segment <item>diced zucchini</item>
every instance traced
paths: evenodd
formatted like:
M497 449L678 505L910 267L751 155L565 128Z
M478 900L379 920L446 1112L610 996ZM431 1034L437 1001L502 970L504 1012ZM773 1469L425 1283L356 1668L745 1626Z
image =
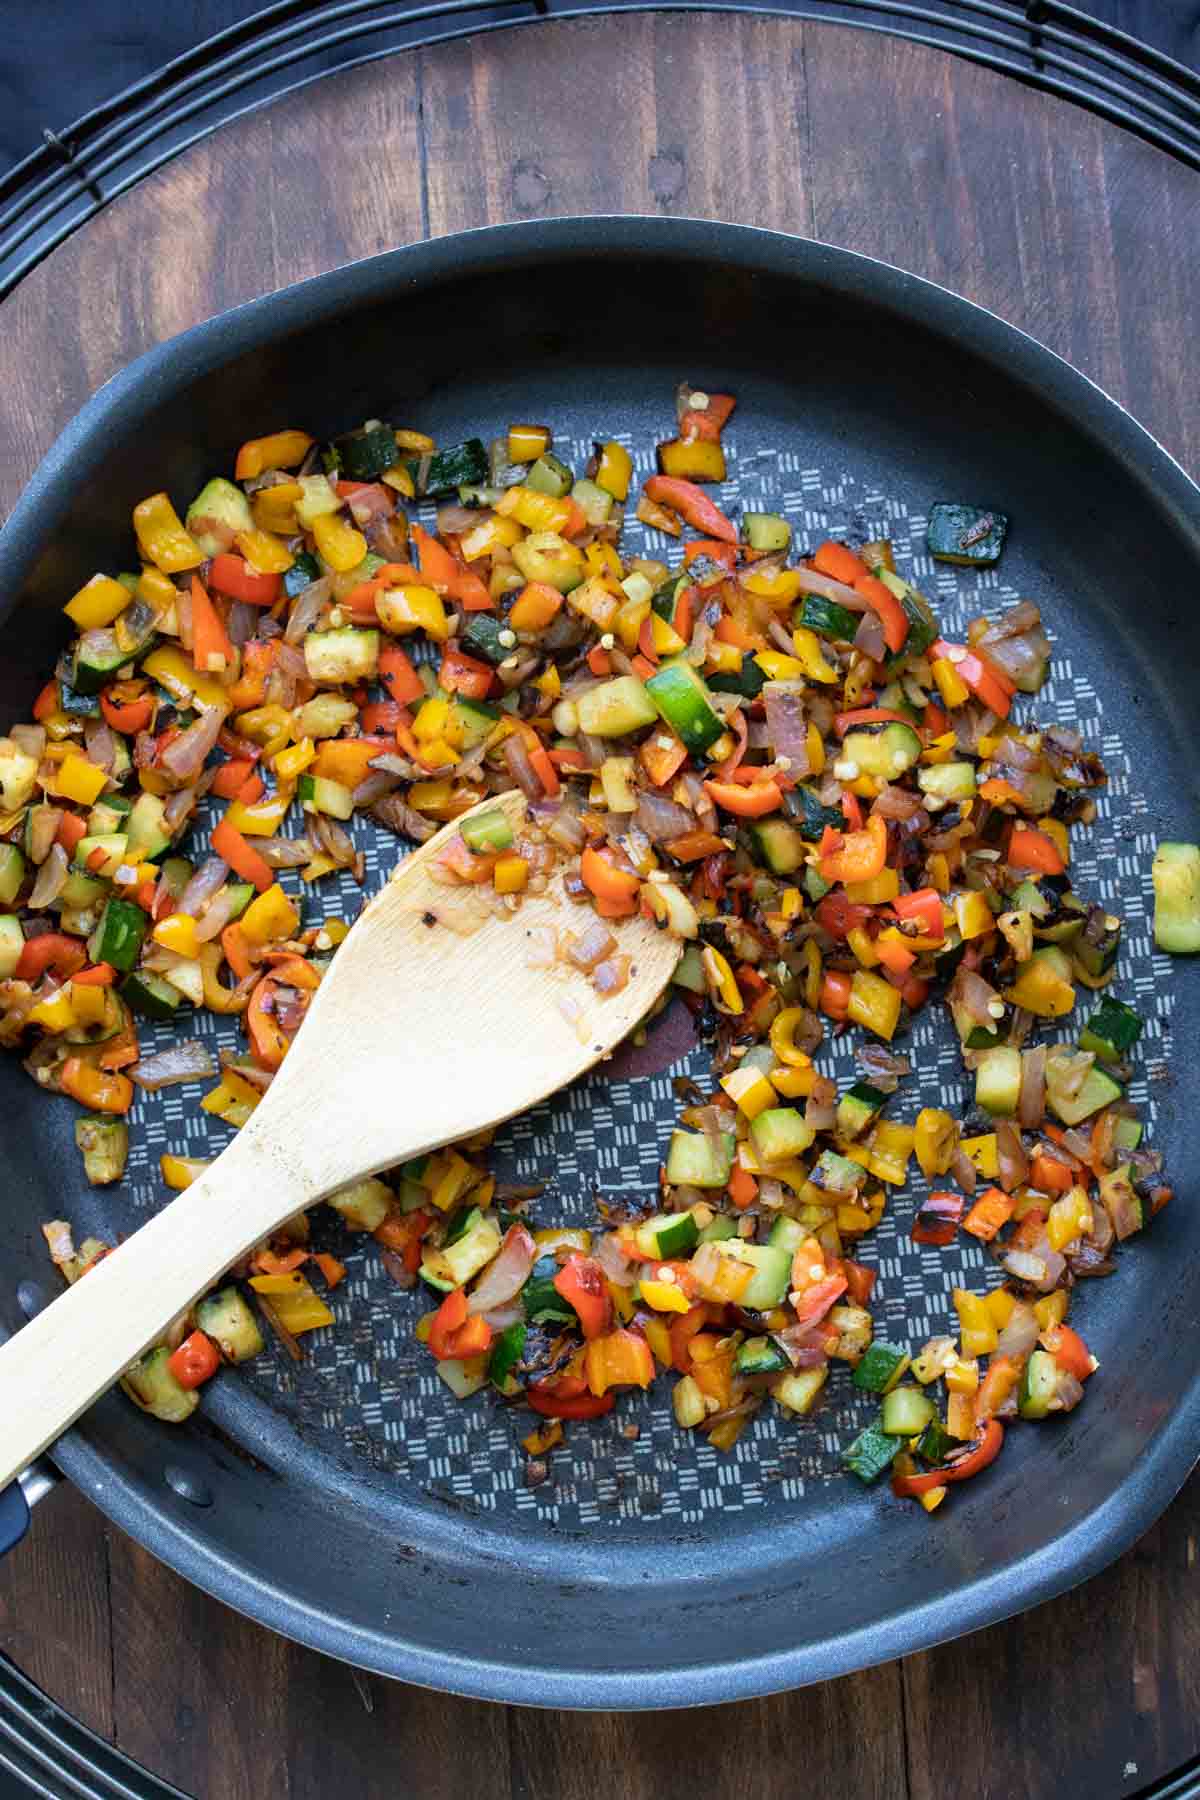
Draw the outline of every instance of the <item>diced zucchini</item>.
M821 596L804 595L794 614L795 626L809 629L836 642L853 643L861 621L861 616Z
M663 665L645 684L645 691L657 712L692 753L702 754L725 733L724 722L714 708L704 683L691 664L682 659L676 659Z
M126 1372L121 1384L141 1409L168 1423L180 1423L189 1417L199 1404L199 1390L183 1388L169 1367L170 1352L164 1344L152 1349Z
M497 1253L501 1247L502 1235L494 1215L473 1209L474 1216L469 1217L466 1228L456 1240L443 1246L441 1255L455 1285L461 1285L482 1269Z
M544 583L565 594L580 586L587 577L582 555L559 534L552 532L534 533L513 545L510 553L517 568L526 580Z
M511 644L506 646L500 639L506 629L504 621L489 613L477 612L464 614L458 640L466 652L498 665L512 654Z
M796 1370L781 1376L779 1380L771 1384L771 1397L787 1410L799 1416L805 1415L811 1411L827 1379L828 1365L817 1365L810 1368Z
M612 512L614 501L613 496L594 482L586 479L580 479L573 484L570 497L581 507L589 525L599 528L607 523Z
M702 1132L677 1130L672 1133L667 1160L667 1180L674 1185L687 1185L714 1189L726 1187L732 1171L735 1142L733 1133L722 1133L715 1139Z
M240 488L225 478L213 478L201 489L187 510L185 527L207 559L232 550L237 534L252 531L254 524L250 504Z
M753 549L764 552L776 552L786 550L791 542L791 526L783 516L778 514L746 511L742 515L742 526L744 535Z
M582 694L577 702L579 728L588 735L606 738L623 736L655 722L658 715L647 685L631 675L618 677Z
M1094 927L1092 919L1088 918L1079 934L1074 938L1071 952L1077 963L1094 978L1104 975L1113 967L1117 959L1121 936L1121 920L1114 915L1105 914L1102 921Z
M784 1249L790 1256L811 1233L800 1221L781 1213L772 1223L768 1240L771 1245Z
M386 424L376 423L346 434L335 440L341 474L349 480L369 482L374 480L396 464L399 455L394 431Z
M14 975L24 947L24 935L20 920L14 915L9 914L0 916L0 980L8 980Z
M999 511L961 503L935 502L930 509L927 530L927 548L934 560L964 566L991 566L997 562L1003 549L1009 522L1007 516Z
M879 1424L873 1424L860 1433L843 1455L843 1467L866 1484L873 1483L889 1469L901 1447L900 1439L884 1433Z
M320 566L316 558L307 552L300 552L295 555L292 565L283 573L283 585L285 594L290 598L295 598L321 576Z
M250 1360L264 1349L264 1341L255 1317L243 1296L235 1286L230 1285L207 1295L197 1303L195 1311L198 1327L217 1343L228 1361L237 1364Z
M326 778L303 773L298 779L297 796L305 810L318 812L342 820L351 819L354 809L353 792L342 783Z
M571 469L556 456L546 451L528 469L524 477L524 485L555 498L564 497L571 489L573 478Z
M754 1273L748 1285L741 1293L738 1304L748 1311L765 1312L783 1303L789 1288L792 1258L790 1253L776 1245L755 1245L736 1237L727 1240L719 1246L720 1253L738 1262L753 1264Z
M5 812L16 812L29 803L34 792L38 768L38 759L25 753L9 738L0 738L0 807Z
M15 844L2 844L0 848L0 905L11 905L15 900L23 882L25 871L25 861L21 851Z
M885 1392L881 1409L880 1427L889 1436L913 1437L922 1432L936 1416L935 1404L921 1388L913 1386L897 1386Z
M82 694L95 694L111 680L119 669L138 660L149 651L158 635L152 618L137 640L123 645L114 628L102 628L84 631L76 643L71 685Z
M717 1214L708 1225L702 1228L699 1233L699 1243L725 1241L737 1235L737 1227L733 1219L723 1214Z
M739 671L712 672L705 679L711 692L733 693L749 699L757 698L766 683L767 676L751 655L745 655Z
M350 1184L326 1196L324 1202L339 1213L347 1226L352 1230L372 1232L377 1229L391 1209L394 1197L390 1188L377 1177L368 1177Z
M1077 1093L1069 1094L1064 1087L1062 1062L1052 1051L1046 1061L1046 1094L1048 1107L1062 1123L1068 1126L1075 1126L1097 1111L1122 1097L1122 1088L1106 1072L1095 1066L1089 1069Z
M955 761L946 763L922 766L917 773L918 786L925 795L942 800L964 800L973 797L976 791L976 778L975 765L967 761Z
M1011 1117L1017 1111L1022 1077L1022 1060L1020 1050L1006 1045L985 1050L976 1069L976 1085L975 1096L977 1105L994 1116Z
M699 1231L692 1213L687 1212L656 1215L638 1226L635 1235L639 1251L648 1260L667 1260L688 1254L699 1242Z
M707 993L707 981L703 968L701 952L697 945L692 944L687 946L680 958L672 977L672 984L698 994Z
M93 961L107 963L124 974L130 972L136 963L149 923L148 915L137 904L114 897L108 900L89 948Z
M578 1317L574 1308L555 1288L554 1282L559 1266L554 1256L542 1257L535 1266L520 1295L529 1322L577 1325Z
M108 835L127 830L133 802L123 795L114 795L97 801L90 809L87 820L87 835L94 836ZM39 809L31 808L30 819Z
M1116 1147L1123 1150L1134 1150L1140 1145L1144 1129L1141 1121L1131 1117L1117 1117L1115 1122L1113 1140Z
M519 1362L524 1350L528 1329L524 1322L516 1321L501 1332L493 1344L487 1367L488 1380L501 1391L506 1391L515 1365Z
M1029 1357L1023 1370L1018 1395L1018 1411L1021 1418L1032 1420L1046 1418L1056 1394L1059 1372L1055 1357L1043 1349L1035 1349Z
M882 1111L889 1097L868 1082L856 1082L839 1100L835 1120L835 1132L840 1139L853 1139L859 1137L871 1126Z
M460 824L460 833L464 841L473 852L480 854L498 853L510 848L514 841L513 831L506 815L501 809L495 808L476 815Z
M915 1447L916 1454L932 1467L940 1467L951 1452L960 1447L962 1441L948 1432L939 1419L935 1417L925 1427Z
M1154 932L1156 947L1172 953L1193 953L1200 950L1200 845L1179 842L1165 842L1158 845L1152 867L1152 874L1155 898Z
M825 1150L821 1155L811 1171L810 1180L813 1185L838 1195L848 1195L863 1186L867 1179L867 1172L860 1164L831 1150Z
M909 726L893 721L878 727L857 729L847 733L842 745L841 759L856 765L860 775L895 781L919 761L922 746L916 732Z
M470 438L462 443L407 462L407 468L420 498L439 499L455 495L458 487L483 484L488 480L489 468L487 448L480 438Z
M314 682L325 685L352 684L374 680L378 666L380 634L375 630L363 630L348 627L330 631L307 633L302 643L308 675Z
M748 836L754 845L758 858L775 874L784 875L792 873L804 863L806 852L805 840L795 826L780 818L770 818L754 822L748 827Z
M785 1371L791 1366L786 1355L767 1335L747 1339L739 1347L735 1355L735 1370L744 1375L759 1375Z
M59 710L71 717L98 717L101 711L99 699L96 694L83 693L61 678L58 682Z
M146 1017L158 1020L170 1020L183 1000L183 995L174 985L162 977L144 970L134 970L121 986L121 994L129 1006Z
M75 1126L75 1141L83 1156L85 1173L91 1185L106 1185L120 1180L124 1173L129 1151L129 1129L124 1120L106 1115L89 1115L77 1120Z
M797 1108L775 1106L756 1115L750 1126L750 1137L756 1156L764 1166L790 1161L800 1155L811 1146L816 1132Z
M840 808L824 806L812 789L801 783L785 794L785 807L789 817L806 844L819 842L827 827L837 830L845 829L845 817Z
M867 1349L853 1371L852 1381L859 1390L885 1395L897 1385L911 1364L909 1352L876 1339Z
M126 821L125 828L127 836L126 855L131 863L156 860L170 847L172 836L165 819L165 804L158 796L144 791L135 799Z
M1120 1061L1136 1042L1142 1030L1142 1020L1134 1008L1106 994L1079 1036L1079 1047L1109 1062Z

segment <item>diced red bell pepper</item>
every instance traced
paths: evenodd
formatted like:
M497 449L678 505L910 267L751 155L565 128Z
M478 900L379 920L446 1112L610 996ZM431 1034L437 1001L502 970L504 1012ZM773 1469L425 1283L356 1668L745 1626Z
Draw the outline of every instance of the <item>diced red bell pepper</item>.
M273 606L279 598L281 590L281 576L277 573L261 573L252 569L242 556L231 553L221 553L212 559L209 574L209 586L217 592L252 605L267 607Z
M916 1243L933 1246L946 1246L954 1240L963 1213L964 1199L961 1194L945 1191L931 1193L917 1212L911 1231L911 1238Z
M571 1256L554 1278L555 1289L577 1312L584 1337L588 1339L598 1338L610 1328L612 1316L612 1303L602 1268L595 1259L576 1253Z
M677 477L653 475L644 483L644 492L650 501L670 508L681 516L684 521L706 536L732 544L737 544L737 532L735 527L698 485Z
M188 1336L168 1360L168 1368L182 1387L189 1389L197 1388L214 1375L220 1365L220 1357L216 1347L204 1332L197 1330Z
M972 1451L952 1463L926 1473L914 1474L896 1474L892 1480L893 1492L899 1497L918 1497L936 1487L969 1479L994 1461L1004 1441L1004 1427L1000 1420L993 1417L988 1420Z
M593 1418L610 1412L615 1404L615 1396L610 1392L599 1395L585 1393L570 1397L551 1393L543 1393L538 1386L532 1386L526 1392L524 1401L537 1412L551 1418L579 1420Z

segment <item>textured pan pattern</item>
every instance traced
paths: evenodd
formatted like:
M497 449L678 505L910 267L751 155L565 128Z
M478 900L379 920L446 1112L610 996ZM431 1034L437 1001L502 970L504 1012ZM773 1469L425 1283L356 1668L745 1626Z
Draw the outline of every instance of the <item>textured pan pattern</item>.
M846 1366L836 1364L821 1407L810 1420L793 1420L769 1402L727 1456L674 1426L667 1381L593 1425L569 1424L567 1445L551 1456L549 1481L527 1489L519 1443L533 1416L482 1394L464 1405L449 1396L412 1327L432 1303L424 1289L403 1295L385 1274L373 1247L339 1232L318 1209L317 1237L347 1255L350 1275L333 1300L338 1325L306 1339L307 1357L299 1366L275 1349L233 1377L250 1382L330 1454L350 1454L484 1515L503 1510L562 1527L621 1527L664 1519L687 1527L714 1513L791 1509L814 1481L840 1480L839 1453L874 1406L855 1395ZM1149 925L1154 837L1122 743L1104 728L1102 699L1066 647L1055 642L1051 681L1038 697L1020 701L1019 717L1075 726L1103 756L1110 778L1095 826L1075 830L1073 879L1082 895L1098 898L1127 921L1114 991L1137 1005L1147 1020L1130 1097L1140 1104L1153 1143L1156 1093L1166 1080L1172 995L1169 959L1153 954ZM535 1210L536 1223L595 1224L593 1194L650 1198L677 1107L671 1077L708 1078L709 1055L699 1046L665 1072L630 1080L594 1075L500 1131L492 1163L504 1179L550 1182ZM932 599L948 637L961 639L969 616L999 612L1021 596L1005 584L1003 570L966 571L932 563L925 553L925 518L834 467L799 467L796 455L771 443L744 448L754 426L736 419L724 503L786 512L801 548L827 535L893 539L899 567ZM950 1288L992 1286L994 1263L969 1236L945 1250L915 1246L908 1236L915 1200L925 1189L913 1159L914 1180L893 1193L881 1227L863 1240L863 1259L880 1269L873 1308L878 1335L913 1344L953 1327ZM164 1201L157 1163L161 1150L211 1156L231 1134L198 1109L199 1087L139 1100L128 1177L135 1207L148 1214ZM903 1083L888 1115L910 1121L919 1105L967 1106L972 1098L953 1035L939 1005L926 1010L898 1047L910 1055L916 1074ZM345 877L306 890L306 922L340 913L353 918L360 891ZM379 885L399 848L392 836L358 820L354 832L366 851L368 891ZM204 1012L185 1028L216 1046L242 1047L239 1027ZM821 1066L845 1085L853 1078L853 1035L821 1053ZM679 550L631 521L624 541L675 561ZM652 449L626 436L639 476L652 472ZM563 449L578 468L590 451L590 438ZM170 1027L146 1030L146 1047L170 1041ZM1083 987L1071 1029L1092 1003ZM1003 495L966 495L968 499L1003 504ZM629 1421L640 1427L633 1442L620 1433ZM1087 1289L1077 1314L1086 1331Z

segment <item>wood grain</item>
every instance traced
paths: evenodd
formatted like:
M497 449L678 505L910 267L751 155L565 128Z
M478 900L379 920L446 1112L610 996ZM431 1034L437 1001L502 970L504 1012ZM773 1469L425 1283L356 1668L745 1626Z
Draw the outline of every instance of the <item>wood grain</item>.
M116 203L31 275L1 310L0 509L10 506L37 459L93 387L147 346L222 308L348 260L417 238L514 218L597 212L688 213L776 227L884 258L979 300L1060 352L1122 400L1194 473L1200 471L1200 419L1189 369L1200 280L1200 176L1071 106L934 51L870 33L772 19L641 14L480 35L339 75L227 128ZM1090 1585L1022 1618L887 1668L753 1705L658 1717L509 1712L364 1678L273 1637L180 1582L68 1493L55 1498L0 1573L3 1642L36 1679L153 1768L206 1800L324 1800L332 1789L369 1800L401 1793L497 1800L592 1800L599 1786L628 1797L790 1795L800 1787L888 1800L958 1800L962 1794L1114 1797L1134 1790L1200 1750L1200 1475L1138 1547ZM104 1584L111 1568L111 1664Z

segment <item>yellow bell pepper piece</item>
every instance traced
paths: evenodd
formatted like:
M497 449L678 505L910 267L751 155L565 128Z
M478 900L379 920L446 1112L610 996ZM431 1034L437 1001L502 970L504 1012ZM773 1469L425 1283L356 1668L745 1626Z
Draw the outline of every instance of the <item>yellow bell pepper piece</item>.
M529 862L519 855L507 854L500 857L493 869L493 884L496 892L500 894L509 894L521 892L527 884L529 872Z
M290 733L292 722L292 714L280 705L273 703L245 711L237 715L236 724L238 733L265 747L285 732ZM280 748L289 740L284 735Z
M901 993L886 980L870 971L860 969L855 971L851 979L851 989L848 1006L848 1018L889 1042L899 1021L901 1004Z
M318 553L327 564L337 572L346 572L357 567L366 556L368 548L364 535L337 514L322 514L314 520L312 530Z
M770 1047L780 1063L800 1069L808 1069L812 1066L810 1056L794 1043L794 1033L804 1020L804 1007L790 1007L779 1013L771 1024L769 1036Z
M176 913L165 917L156 924L152 933L154 941L163 947L187 959L196 959L199 954L196 920L188 914Z
M747 1120L752 1120L765 1110L775 1106L778 1096L770 1081L760 1069L751 1066L736 1068L722 1078L720 1084Z
M943 1374L948 1391L952 1393L973 1394L979 1389L979 1364L975 1357L955 1357Z
M78 1023L85 1026L104 1023L108 1013L110 989L72 981L69 985L70 1003Z
M453 783L447 778L414 783L409 792L409 803L413 808L429 817L446 820L456 817L464 808L455 795Z
M240 481L255 479L268 469L284 469L298 467L304 460L314 441L307 433L297 429L289 429L245 442L239 450L236 462L236 478Z
M914 1146L915 1130L912 1126L884 1119L874 1129L868 1143L870 1157L867 1165L871 1173L881 1180L894 1185L902 1184L907 1176L908 1162Z
M218 706L227 712L230 704L228 689L213 677L195 670L186 654L174 646L166 645L155 649L142 664L143 671L164 687L173 699L187 701L194 699L206 707Z
M719 441L698 438L689 443L678 439L659 444L657 450L660 469L664 475L696 482L723 482L726 477L726 463L724 453Z
M589 1254L592 1246L592 1233L584 1228L555 1227L539 1229L533 1233L534 1242L540 1257L552 1254L561 1248L576 1250L585 1255Z
M745 1004L730 964L722 953L707 945L701 952L701 963L710 992L718 1009L732 1015L745 1011Z
M879 875L869 880L845 884L846 897L854 903L868 905L886 904L896 899L899 893L899 876L896 869L886 866Z
M998 1288L985 1295L985 1301L991 1316L1000 1331L1007 1325L1016 1304L1015 1296L1005 1288Z
M841 1204L836 1208L835 1221L838 1231L843 1234L850 1235L862 1234L872 1227L872 1215L867 1209L847 1204Z
M453 1149L440 1152L426 1168L426 1185L432 1185L432 1202L440 1211L448 1212L476 1181L478 1171Z
M1074 1240L1091 1231L1093 1227L1093 1215L1086 1191L1082 1186L1077 1186L1052 1204L1046 1223L1046 1234L1052 1249L1060 1252Z
M1068 826L1065 822L1054 818L1044 816L1037 819L1037 827L1054 842L1065 865L1070 863L1070 843Z
M470 563L490 555L498 548L507 548L519 541L523 535L521 526L514 520L493 515L472 528L462 535L460 542L463 558Z
M549 449L551 438L550 430L543 426L527 424L512 424L507 430L507 451L510 462L523 464L534 462Z
M933 739L926 749L922 752L920 760L927 764L938 764L948 762L957 755L957 740L955 732L948 732Z
M415 487L412 476L405 465L397 463L384 472L380 477L381 481L411 500L415 498Z
M275 755L274 764L276 774L282 781L293 781L314 762L316 753L314 741L306 736L292 747L282 750Z
M995 928L995 916L982 893L975 891L968 891L954 895L952 902L952 909L960 935L965 942L982 935Z
M969 1358L994 1352L998 1343L998 1329L983 1297L958 1288L952 1290L952 1299L959 1318L963 1357Z
M998 1173L998 1154L996 1137L994 1133L963 1139L960 1147L976 1168L977 1172L989 1180L995 1180Z
M252 901L240 919L242 933L250 943L260 945L293 937L299 926L299 913L292 901L277 881Z
M66 603L64 610L81 631L106 627L129 605L132 597L129 591L121 582L102 574L96 574Z
M78 1024L79 1020L72 1003L69 985L64 985L47 998L33 1006L28 1015L30 1020L41 1025L49 1032L59 1033Z
M571 503L565 498L559 498L523 485L518 485L506 490L494 509L504 518L511 518L531 532L559 532L572 516Z
M236 547L247 563L262 574L283 573L293 565L294 558L280 538L268 531L257 528L251 531L238 532L235 537Z
M226 1070L220 1083L200 1101L201 1109L238 1129L245 1125L261 1098L260 1093L233 1070Z
M927 872L931 885L942 895L948 894L950 887L949 866L947 856L940 852L930 856L927 862Z
M556 700L560 697L562 689L561 677L557 665L552 663L535 679L533 684L543 697L552 700Z
M641 1298L649 1306L660 1312L686 1313L690 1308L690 1303L677 1284L656 1280L643 1280L639 1284Z
M792 638L796 653L809 679L824 683L835 683L838 679L838 673L825 658L819 638L815 632L805 627L793 627Z
M781 1065L770 1070L769 1079L777 1093L787 1098L807 1097L813 1090L817 1077L817 1071L810 1061L808 1067L790 1066Z
M445 735L450 715L450 703L443 695L429 697L423 702L413 720L412 732L418 742L432 742Z
M152 566L142 566L135 589L136 597L145 601L160 617L172 613L178 598L178 590L167 574Z
M942 699L948 708L952 709L964 705L969 698L969 690L952 662L944 658L937 658L931 664L932 674Z
M252 1289L267 1299L285 1329L296 1335L334 1323L334 1314L299 1271L279 1276L254 1276L249 1279Z
M823 739L815 724L810 722L807 728L806 745L811 775L818 775L824 771L826 764L826 753Z
M55 780L55 791L61 796L72 800L79 804L90 806L96 801L109 779L107 772L81 755L73 754L67 756L59 767Z
M948 1173L958 1146L959 1130L956 1122L949 1113L941 1109L923 1108L917 1115L914 1128L914 1147L920 1169L927 1178Z
M749 592L775 606L789 605L801 594L803 584L801 571L793 569L778 569L770 572L758 572L751 570L744 578L742 583Z
M734 645L726 644L714 639L709 646L706 659L707 669L711 672L736 674L741 671L744 659L743 652Z
M437 448L435 439L427 434L408 428L399 428L394 432L398 448L420 456L433 454Z
M630 454L622 445L610 439L601 445L595 478L596 484L612 495L619 502L624 502L627 498L632 477L633 464Z
M377 598L377 611L380 622L386 630L396 635L402 635L417 630L423 630L434 640L443 641L448 637L449 627L442 598L433 588L421 585L409 584L386 589Z
M780 902L780 911L785 920L791 921L799 916L803 908L803 898L799 889L793 886L784 890Z
M140 550L145 559L167 574L172 574L198 567L205 559L202 551L182 524L166 492L159 492L138 503L133 510L133 522Z
M656 654L660 657L677 655L686 648L685 640L677 633L672 625L658 615L649 613L652 640ZM622 615L618 612L617 619Z
M176 1190L182 1190L188 1187L210 1164L213 1159L183 1158L164 1152L160 1157L160 1168L163 1179L168 1186Z
M1049 961L1035 955L1022 965L1016 981L1007 989L1003 990L1004 998L1040 1017L1055 1018L1064 1016L1074 1008L1076 996L1074 987L1063 979Z
M595 541L585 549L585 564L591 572L609 576L619 583L623 580L623 571L620 558L614 546L606 542Z
M259 490L252 503L252 514L256 528L260 530L285 536L295 535L299 528L295 507L304 492L298 482L288 482Z
M774 650L755 653L754 661L760 667L770 680L800 680L806 675L805 663L799 659Z
M1064 1321L1069 1310L1069 1296L1066 1290L1058 1289L1034 1302L1034 1311L1041 1330L1045 1331Z
M232 827L246 836L274 836L285 816L293 798L293 791L289 789L249 805L235 800L228 808L226 818Z
M642 625L651 615L651 599L628 599L623 602L612 621L612 630L626 651L632 653L636 650Z
M863 927L856 927L847 934L847 944L862 967L869 969L878 967L879 959L871 939Z

